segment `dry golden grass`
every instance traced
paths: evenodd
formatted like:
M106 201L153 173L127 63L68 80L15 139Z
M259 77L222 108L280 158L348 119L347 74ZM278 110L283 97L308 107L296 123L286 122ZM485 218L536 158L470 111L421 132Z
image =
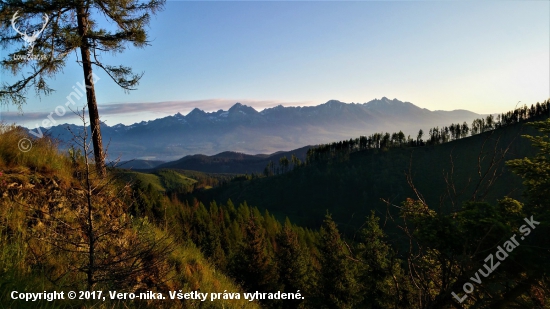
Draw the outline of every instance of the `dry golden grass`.
M68 181L72 180L72 169L71 162L67 155L61 155L57 147L57 143L48 137L38 138L31 138L24 128L4 124L0 122L0 172L14 174L20 174L39 173L45 175L54 175L58 178ZM25 152L20 149L23 139L26 139L32 143L32 148ZM29 146L28 141L22 145Z
M102 303L61 301L48 303L26 303L9 299L9 291L14 290L34 292L42 291L65 290L69 287L83 286L84 276L80 273L70 272L70 267L79 261L79 257L69 251L57 252L62 240L78 242L82 239L73 229L67 229L66 238L64 226L78 227L80 220L77 211L84 192L79 181L74 176L74 165L68 154L60 153L55 142L47 138L31 139L24 129L0 123L0 308L64 308L68 306L75 308L193 308L197 306L204 308L259 308L258 304L244 300L193 301L187 300L146 301L138 302L116 301ZM106 186L100 194L94 195L95 206L99 211L96 220L106 223L105 227L116 226L116 222L108 221L110 217L132 221L128 228L116 233L106 233L108 247L97 247L107 254L118 255L142 243L174 242L174 249L166 256L151 256L150 261L156 263L157 267L130 280L128 290L150 290L163 293L168 299L168 291L179 291L188 292L199 289L203 292L242 292L240 287L209 263L193 244L176 243L166 231L143 219L132 218L123 213L126 208L124 199L118 199L116 193L121 188L111 184ZM33 141L32 148L27 153L20 150L18 144L23 137ZM58 281L52 283L51 277L59 277Z

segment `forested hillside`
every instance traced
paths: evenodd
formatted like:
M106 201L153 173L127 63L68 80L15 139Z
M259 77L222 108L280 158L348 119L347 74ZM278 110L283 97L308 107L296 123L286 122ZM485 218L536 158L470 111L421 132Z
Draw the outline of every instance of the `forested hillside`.
M186 171L158 170L153 175L111 169L106 177L96 177L88 148L60 154L53 141L46 138L34 141L33 151L21 152L15 145L26 133L15 127L3 126L0 135L0 303L10 308L412 308L546 308L549 304L548 276L550 256L548 234L550 186L550 119L543 114L448 142L351 149L321 146L313 150L305 163L282 161L278 174L268 169L266 175L244 176L206 186L212 176ZM27 302L12 297L14 291L45 292L70 290L139 293L156 293L167 297L162 300L66 300ZM221 296L216 299L188 299L173 297L179 292Z
M214 263L208 261L200 249L188 237L180 237L183 227L167 221L177 206L156 190L149 190L139 182L129 183L118 177L120 173L111 171L105 179L98 178L82 150L60 155L54 142L46 138L34 141L32 151L22 152L17 148L18 140L26 137L26 132L18 128L2 125L0 129L0 308L192 308L200 305L205 308L258 308L258 304L247 300L220 300L201 304L201 300L182 300L169 298L170 292L204 290L212 293L228 291L239 294L243 291L233 279L218 271ZM108 291L143 293L164 293L166 300L114 300L108 297ZM53 301L28 301L13 298L13 291L20 293L64 292L65 299ZM106 300L67 299L68 291L102 291ZM164 175L161 181L171 178Z
M548 297L546 280L549 264L548 240L544 236L548 231L548 166L550 121L535 123L539 137L512 139L514 143L522 141L532 144L530 159L508 160L505 166L515 172L517 184L524 180L524 203L502 195L491 202L483 193L486 187L483 181L477 193L461 200L449 198L440 208L438 201L413 194L401 202L391 202L390 207L395 210L388 213L368 213L359 220L361 228L335 223L330 214L324 214L319 230L299 228L287 220L283 226L267 210L262 212L246 203L236 206L230 201L205 205L198 202L182 203L178 214L173 216L183 229L185 237L191 238L216 265L238 281L246 291L293 290L299 288L305 299L301 302L283 304L276 301L263 300L259 303L266 308L387 308L454 308L461 305L467 308L533 308L546 306ZM520 124L497 131L505 141L507 129L516 134L519 127L537 133L530 125ZM294 173L299 173L299 169L291 173L269 178L282 179ZM518 151L524 146L510 147L512 152ZM403 150L392 149L374 156ZM445 150L453 144L437 145ZM464 139L456 142L470 142L476 139ZM341 234L343 226L347 236Z
M421 136L414 139L399 138L399 134L379 133L350 140L317 146L309 151L307 161L302 164L274 164L266 167L266 178L256 178L249 181L234 182L212 190L196 192L193 196L204 202L212 200L224 201L230 198L235 202L245 202L269 210L281 219L288 215L295 222L311 227L318 227L327 209L340 224L354 229L360 226L364 217L374 210L379 214L386 213L388 205L399 204L409 197L421 198L434 208L440 208L448 212L457 210L462 203L468 201L487 201L492 203L506 196L522 200L522 181L505 165L505 161L534 155L535 150L526 139L521 138L521 134L536 134L536 130L526 124L530 121L546 118L550 107L549 101L532 108L522 107L498 117L498 122L492 116L474 121L472 126L465 125L465 134L451 135L449 128L433 128L425 141ZM390 206L390 210L397 211L395 207Z
M231 173L244 174L261 173L269 162L279 162L282 158L305 161L306 155L311 146L306 146L289 151L279 151L275 153L267 155L263 154L257 155L247 155L242 153L230 152L223 152L213 156L199 155L194 155L186 156L178 160L161 164L155 167L155 169L166 169L191 170L210 173Z

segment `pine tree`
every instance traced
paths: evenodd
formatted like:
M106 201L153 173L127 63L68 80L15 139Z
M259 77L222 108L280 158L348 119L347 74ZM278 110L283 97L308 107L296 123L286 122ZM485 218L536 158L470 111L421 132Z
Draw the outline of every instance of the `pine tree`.
M204 253L214 265L221 269L225 269L226 265L226 258L224 250L222 248L220 232L217 226L211 221L210 221L208 225L207 234L205 241L204 248Z
M280 280L284 287L284 293L296 293L299 289L301 293L306 299L310 295L309 290L309 281L307 259L306 255L298 240L298 235L292 229L291 224L287 217L284 227L277 237L278 250L277 255L277 262ZM288 300L283 302L283 308L300 308L300 305L304 302L301 300Z
M507 163L515 173L525 179L524 184L527 189L526 195L529 199L529 211L540 213L545 213L550 199L550 119L532 123L531 125L538 129L542 134L538 136L523 136L532 142L534 147L538 148L539 152L535 157L531 158L518 159L509 161Z
M26 101L26 94L29 89L34 89L37 94L48 94L53 91L46 83L46 79L60 73L71 55L78 50L80 58L76 60L83 68L85 95L87 100L97 174L104 176L106 172L104 164L105 158L100 129L100 122L94 84L98 79L93 70L93 66L100 68L118 85L126 91L133 90L138 84L142 74L134 74L130 67L109 65L101 62L99 56L103 53L119 53L125 50L126 44L131 43L138 48L148 45L146 28L151 14L163 8L165 0L151 0L147 1L131 0L125 1L105 0L87 1L81 0L71 1L51 0L47 1L37 0L22 1L14 0L2 1L0 8L0 45L4 47L13 46L22 42L20 33L24 38L29 48L23 46L1 61L2 68L16 75L23 72L23 78L12 84L3 84L0 90L0 102L14 104L20 108ZM39 24L29 25L14 35L12 31L12 24L19 25L18 21L37 15L43 18ZM106 18L115 29L114 31L100 28L97 17ZM77 90L67 96L67 106L84 95ZM65 115L64 107L60 104L59 114ZM26 56L37 57L30 59Z
M288 171L289 161L287 157L285 156L284 156L279 159L279 164L282 170L282 173L284 173Z
M358 247L357 257L361 262L359 265L359 274L358 279L361 285L361 295L364 295L363 304L364 308L386 308L397 307L406 302L400 290L403 286L403 273L399 265L399 261L394 258L391 248L385 241L385 235L378 222L380 220L372 213L367 219L365 226L360 232L360 237Z
M320 285L320 296L323 302L323 308L336 309L355 308L356 303L360 300L357 283L354 278L354 272L347 256L348 252L340 236L337 226L330 215L327 214L321 228L320 260L321 264Z
M419 146L422 141L422 137L424 133L422 129L420 129L417 136L417 143Z
M249 292L275 292L277 280L271 257L268 253L263 230L259 226L255 218L251 216L248 220L245 229L245 235L239 247L239 249L232 258L230 267L230 271L240 284L242 284L245 290Z

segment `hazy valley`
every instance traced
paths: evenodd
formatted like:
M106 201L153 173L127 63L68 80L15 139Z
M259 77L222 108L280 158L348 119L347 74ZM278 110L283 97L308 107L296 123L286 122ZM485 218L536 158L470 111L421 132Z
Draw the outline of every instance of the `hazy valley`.
M352 104L334 101L311 107L287 107L279 106L258 112L254 108L237 103L228 110L207 113L197 108L185 116L180 114L126 126L121 124L110 126L102 125L103 140L111 142L108 151L110 160L119 157L123 160L140 159L168 161L179 159L187 155L213 155L226 151L240 152L251 155L260 154L270 154L280 151L287 151L310 145L320 144L380 132L393 132L401 130L407 135L415 136L421 128L426 131L431 127L448 125L452 122L469 122L481 116L465 110L445 111L431 111L420 108L411 103L384 98L362 104ZM41 127L41 131L64 142L69 142L72 138L67 129L67 125L57 125L48 130ZM69 125L75 133L82 128L76 125ZM30 128L34 133L37 128Z

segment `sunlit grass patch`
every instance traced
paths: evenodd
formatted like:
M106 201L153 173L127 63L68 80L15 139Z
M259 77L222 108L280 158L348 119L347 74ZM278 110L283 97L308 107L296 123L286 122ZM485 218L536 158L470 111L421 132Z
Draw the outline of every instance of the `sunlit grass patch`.
M70 159L65 155L60 155L56 142L48 137L38 138L31 137L23 128L12 125L7 125L0 122L0 171L10 171L16 173L33 173L37 172L48 175L56 174L56 177L68 180L72 177L72 169Z

